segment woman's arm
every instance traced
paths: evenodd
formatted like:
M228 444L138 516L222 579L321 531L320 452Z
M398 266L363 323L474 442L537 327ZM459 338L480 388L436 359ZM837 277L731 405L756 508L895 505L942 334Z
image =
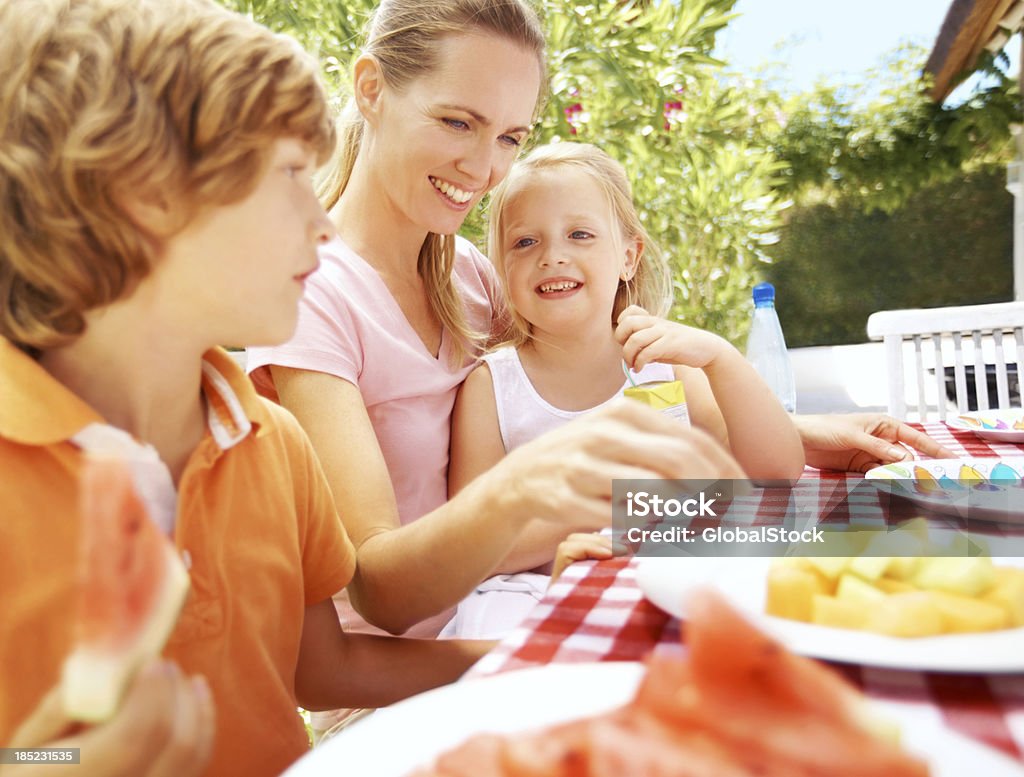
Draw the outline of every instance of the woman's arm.
M935 458L953 458L954 454L931 437L890 416L876 413L856 413L852 414L813 415L794 416L794 420L802 439L808 464L816 468L860 472L865 472L877 466L913 458L911 453L903 446L908 445L926 455Z
M307 432L326 475L338 512L357 551L357 571L348 589L353 606L370 623L396 634L460 601L481 580L490 575L510 546L526 520L512 515L501 521L494 519L495 508L479 490L402 528L391 479L359 389L349 382L328 374L273 366L273 376L282 404L292 412Z
M339 512L358 554L357 573L348 588L354 606L369 622L396 634L456 603L498 568L531 518L554 522L563 537L581 523L610 522L613 479L744 478L742 467L711 438L633 402L620 402L564 426L516 449L483 474L472 480L449 502L406 526L400 526L387 470L359 392L351 383L325 374L274 367L274 379L283 404L294 413L311 438L325 472Z

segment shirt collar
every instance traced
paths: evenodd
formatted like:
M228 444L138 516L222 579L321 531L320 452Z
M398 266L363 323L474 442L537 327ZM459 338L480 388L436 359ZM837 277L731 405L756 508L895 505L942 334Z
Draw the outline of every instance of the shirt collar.
M26 445L50 445L69 440L90 424L105 424L104 419L90 406L53 377L33 359L5 338L0 337L0 436ZM244 439L255 427L257 432L267 421L267 411L245 373L227 352L215 347L203 355L202 385L208 408L208 422L211 433L220 448L227 449Z

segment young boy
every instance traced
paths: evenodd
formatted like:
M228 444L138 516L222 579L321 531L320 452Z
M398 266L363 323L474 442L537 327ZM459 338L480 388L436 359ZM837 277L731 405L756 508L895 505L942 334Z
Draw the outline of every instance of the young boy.
M354 575L354 554L308 441L290 414L257 397L248 381L217 343L273 344L291 336L305 279L317 266L317 247L331 232L309 178L335 141L316 67L291 42L205 0L5 0L0 6L0 403L0 592L0 746L79 745L82 759L74 774L278 774L308 746L296 703L312 709L382 705L457 677L477 656L481 646L342 635L330 597ZM113 451L132 461L139 492L190 565L191 591L163 657L139 674L115 719L83 732L62 719L54 691L69 647L78 531L77 478L86 450Z

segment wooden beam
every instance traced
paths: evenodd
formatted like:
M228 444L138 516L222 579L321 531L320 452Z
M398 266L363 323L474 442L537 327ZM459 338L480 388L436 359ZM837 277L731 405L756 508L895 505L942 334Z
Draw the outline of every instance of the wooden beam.
M973 68L979 56L989 42L997 33L1001 21L1019 0L999 0L995 10L984 27L981 35L975 42L967 61L967 67Z
M994 16L997 23L1002 14L996 16L999 6L1012 0L953 0L942 26L934 48L924 68L934 76L934 86L931 93L933 99L941 102L973 63L969 58ZM979 46L984 47L984 40Z

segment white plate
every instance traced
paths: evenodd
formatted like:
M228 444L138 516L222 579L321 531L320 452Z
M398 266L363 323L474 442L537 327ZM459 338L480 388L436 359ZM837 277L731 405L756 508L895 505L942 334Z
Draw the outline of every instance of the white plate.
M946 424L955 429L971 431L980 438L998 441L1016 443L1024 443L1024 409L1007 409L965 412L948 418Z
M890 464L871 469L865 475L866 480L879 489L941 513L972 519L1013 523L1024 523L1024 457L993 457L977 458L966 457L953 459L920 460Z
M1024 628L983 633L917 638L899 638L851 630L826 627L764 615L767 574L771 558L651 558L640 561L637 573L638 585L650 601L670 614L683 619L688 595L696 589L709 585L717 589L762 629L773 635L794 652L823 659L880 667L935 671L992 673L1024 671ZM1023 559L992 559L1001 565L1024 566Z
M342 773L367 777L404 777L414 768L428 766L437 755L464 741L468 736L485 731L503 733L523 731L604 712L631 700L644 669L638 663L600 663L596 664L555 664L456 683L415 697L369 716L300 760L285 773L285 777L336 777ZM961 777L970 773L987 777L1021 777L1024 768L1000 753L935 724L930 710L904 704L876 703L884 715L902 726L904 747L928 760L933 777Z

